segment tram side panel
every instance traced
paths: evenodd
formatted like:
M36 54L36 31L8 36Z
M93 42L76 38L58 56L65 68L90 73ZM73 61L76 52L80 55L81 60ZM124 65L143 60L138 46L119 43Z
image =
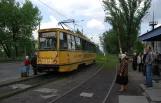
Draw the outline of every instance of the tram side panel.
M88 65L92 64L95 60L96 58L96 54L91 52L84 52L84 60L86 65Z

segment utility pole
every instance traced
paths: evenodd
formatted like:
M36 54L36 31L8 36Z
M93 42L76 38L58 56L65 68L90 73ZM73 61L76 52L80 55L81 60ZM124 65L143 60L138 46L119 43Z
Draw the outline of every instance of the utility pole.
M149 26L152 26L152 31L154 28L158 23L158 21L155 21L154 14L154 9L153 11L153 16L152 21L149 22Z
M83 27L82 29L82 35L83 33Z
M154 29L154 28L158 23L158 21L155 21L154 12L154 6L153 9L153 14L152 21L149 22L149 26L153 27L152 28L153 31ZM154 50L154 44L155 46L154 41L151 42L151 43L153 47L153 52ZM157 50L157 45L156 48Z
M40 21L39 23L39 31L40 29Z

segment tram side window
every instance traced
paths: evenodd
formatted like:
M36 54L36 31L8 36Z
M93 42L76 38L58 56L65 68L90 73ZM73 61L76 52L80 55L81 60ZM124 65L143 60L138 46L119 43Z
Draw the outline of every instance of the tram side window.
M85 40L81 39L82 50L85 51Z
M72 38L72 50L75 50L75 44L76 40L75 42L75 36L71 36Z
M88 49L89 53L91 50L91 46L89 42L88 43Z
M92 52L92 44L90 42L90 52Z
M89 51L89 43L90 42L86 41L86 51Z
M96 46L94 44L94 51L92 52L96 52Z
M68 49L71 50L75 50L75 37L71 35L68 35Z
M85 39L84 43L85 41L85 51L88 51L88 43Z
M72 45L71 35L68 35L68 49L71 50L71 46L72 48L71 44Z
M76 50L81 50L81 45L80 38L78 37L76 37Z
M86 40L86 50L87 52L89 48L88 47L88 42Z
M95 45L93 43L93 52L95 52Z
M93 48L93 44L91 44L91 51L92 53L94 49Z
M60 49L67 49L67 34L65 33L60 32Z

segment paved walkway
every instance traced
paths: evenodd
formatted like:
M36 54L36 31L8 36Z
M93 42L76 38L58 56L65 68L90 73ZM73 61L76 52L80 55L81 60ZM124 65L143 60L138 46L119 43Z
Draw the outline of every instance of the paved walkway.
M129 78L130 82L127 86L126 91L121 93L118 90L120 89L120 85L116 84L114 85L113 90L112 90L108 100L106 103L161 103L161 80L159 83L159 81L157 82L153 81L153 87L151 88L146 88L144 85L145 81L145 77L144 77L141 72L140 74L138 71L133 71L131 67L131 64L129 64Z
M14 63L0 63L0 85L1 83L2 82L15 80L13 79L19 79L21 77L21 73L20 69L23 68L23 62L18 62ZM32 70L31 68L30 71L30 76L33 75Z

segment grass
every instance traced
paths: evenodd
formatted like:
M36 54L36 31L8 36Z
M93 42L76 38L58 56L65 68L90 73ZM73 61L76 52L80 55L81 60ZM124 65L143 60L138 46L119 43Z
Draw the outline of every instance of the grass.
M105 55L107 56L101 55L97 55L96 60L99 61L106 61L107 58L107 63L105 64L105 68L115 68L115 66L119 61L118 55L110 54Z

